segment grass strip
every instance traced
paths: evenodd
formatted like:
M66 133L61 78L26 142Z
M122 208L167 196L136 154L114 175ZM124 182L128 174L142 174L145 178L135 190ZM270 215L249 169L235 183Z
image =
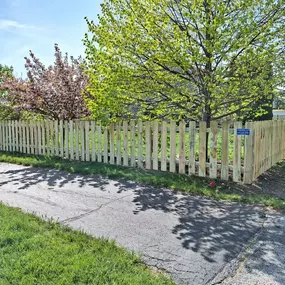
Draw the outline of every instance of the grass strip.
M6 153L0 152L0 161L28 166L50 168L64 170L73 173L85 175L100 175L112 179L133 181L161 188L167 188L184 192L193 195L199 195L209 197L218 200L224 200L236 202L240 202L250 204L259 204L279 210L285 210L285 200L278 198L273 195L263 194L248 194L244 191L239 191L239 190L235 183L227 183L222 181L216 180L216 187L210 187L209 185L212 180L198 177L166 172L152 171L140 169L94 162L81 162L65 160L57 157L53 157L29 155L25 155L17 153ZM284 164L277 166L280 167L284 167Z

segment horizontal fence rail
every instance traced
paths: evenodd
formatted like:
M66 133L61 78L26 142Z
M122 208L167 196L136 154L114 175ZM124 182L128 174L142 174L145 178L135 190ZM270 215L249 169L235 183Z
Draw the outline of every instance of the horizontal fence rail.
M237 182L252 183L256 178L285 157L285 121L274 121L252 122L246 123L244 127L241 122L230 123L225 121L219 124L213 120L208 129L205 122L178 122L154 121L150 122L132 121L126 121L110 124L106 126L94 121L0 121L0 151L17 152L28 154L56 156L70 160L100 162L177 173L229 180Z

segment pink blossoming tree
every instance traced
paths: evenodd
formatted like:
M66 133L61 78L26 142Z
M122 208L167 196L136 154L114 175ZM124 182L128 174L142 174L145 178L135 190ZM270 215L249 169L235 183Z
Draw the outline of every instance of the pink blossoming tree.
M55 60L54 64L46 68L31 50L29 57L25 58L26 62L25 67L27 71L27 79L18 78L4 77L0 84L0 88L7 91L8 99L15 108L32 112L41 115L46 118L60 120L67 120L78 119L89 115L89 111L84 102L85 89L87 82L87 78L82 67L83 63L81 58L69 57L67 53L64 56L56 43L55 46Z

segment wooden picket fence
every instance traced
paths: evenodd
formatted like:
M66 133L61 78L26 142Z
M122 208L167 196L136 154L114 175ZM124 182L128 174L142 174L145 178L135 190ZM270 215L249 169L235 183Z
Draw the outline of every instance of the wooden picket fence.
M126 166L136 167L204 177L218 178L237 182L252 183L256 178L285 157L285 121L247 122L244 127L241 122L230 123L226 121L220 124L214 121L207 130L205 122L180 122L152 121L154 122L126 121L104 126L94 121L49 121L0 121L0 150L2 151L41 155L56 156L71 160L101 162ZM242 136L237 135L237 129L246 128L250 130L250 135ZM207 136L209 143L205 144Z

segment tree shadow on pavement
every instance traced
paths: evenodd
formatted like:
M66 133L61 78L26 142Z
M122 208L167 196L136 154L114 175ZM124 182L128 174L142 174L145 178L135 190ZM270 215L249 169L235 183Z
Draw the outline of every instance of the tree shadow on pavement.
M30 167L26 168L22 168L15 170L8 170L2 173L9 175L9 179L5 181L0 181L0 187L12 182L14 185L18 185L18 190L22 190L34 185L44 182L50 187L64 187L67 183L77 184L81 188L87 185L96 188L100 188L100 190L104 190L104 186L109 184L109 179L98 176L94 177L89 175L80 175L66 172L61 170L41 168L35 168Z
M259 275L264 281L264 285L266 280L270 275L270 279L281 285L285 284L285 222L284 218L281 218L283 222L281 224L279 220L276 224L271 224L265 228L260 236L246 255L245 262L245 269L247 273L252 274Z
M180 193L166 189L159 189L149 186L119 180L111 183L117 188L117 193L123 193L127 191L133 194L133 214L138 215L143 212L150 210L155 210L174 215L177 219L178 223L171 228L171 232L178 239L185 250L190 250L197 253L200 253L207 262L212 263L218 262L221 257L223 262L229 262L248 246L254 236L261 228L262 224L265 220L265 216L261 207L213 200L204 197L184 195ZM77 185L80 189L87 186L104 191L111 182L111 180L98 176L84 176L75 174L71 174L64 171L39 168L21 168L14 170L1 171L8 176L7 180L0 179L0 187L12 183L17 186L19 191L38 184L42 182L47 183L48 187L62 188L70 183ZM274 260L268 259L268 252L266 247L259 248L257 255L258 257L250 267L262 270L267 262L269 267L275 266L274 271L279 272L277 279L285 282L284 278L285 274L284 266L282 266L285 262L285 249L283 254L276 253ZM283 244L284 249L284 239L276 228L274 235L278 237L278 242ZM263 236L265 243L267 237Z

